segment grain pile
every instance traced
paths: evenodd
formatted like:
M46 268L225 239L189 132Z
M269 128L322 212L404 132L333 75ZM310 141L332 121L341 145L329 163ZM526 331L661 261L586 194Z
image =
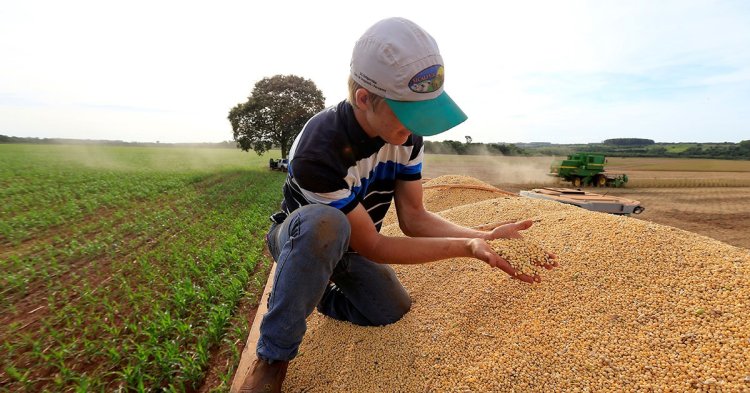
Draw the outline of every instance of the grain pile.
M518 197L504 192L478 179L463 176L447 175L428 180L423 183L423 203L428 210L437 212L460 205L501 197ZM397 218L394 206L387 212L382 225L386 226L397 222Z
M385 327L360 327L323 317L315 312L308 320L308 331L297 358L290 365L284 390L314 392L360 392L615 391L750 391L750 252L700 235L635 219L597 213L545 200L500 197L467 204L462 201L440 215L466 226L524 218L538 220L524 236L558 255L559 268L542 273L542 283L531 285L510 279L505 273L474 259L452 259L422 265L394 267L413 300L412 310L399 322ZM387 234L400 234L392 220L382 231Z
M452 176L442 176L428 181L423 184L423 201L428 210L435 211L440 211L462 205L500 197L517 197L504 192L492 186L477 179L450 175Z

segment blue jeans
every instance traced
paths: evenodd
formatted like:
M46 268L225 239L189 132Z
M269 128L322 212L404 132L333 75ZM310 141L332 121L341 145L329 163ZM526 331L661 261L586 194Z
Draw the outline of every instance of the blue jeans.
M289 361L295 357L306 330L306 319L316 307L323 314L336 319L364 326L378 326L392 323L400 319L410 308L411 300L390 266L373 262L353 252L347 252L351 229L346 216L339 210L325 205L313 204L301 207L286 218L282 224L273 224L267 236L269 249L277 264L273 287L268 299L268 310L262 319L257 349L258 357L268 360Z

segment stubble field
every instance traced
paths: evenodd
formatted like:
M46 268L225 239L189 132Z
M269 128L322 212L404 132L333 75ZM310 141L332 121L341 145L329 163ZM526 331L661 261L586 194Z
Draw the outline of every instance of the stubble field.
M632 158L609 157L607 170L611 172L626 173L630 180L625 188L588 188L593 192L616 195L640 201L646 208L645 212L632 217L675 227L708 236L736 246L750 248L750 161L710 160L704 159ZM556 179L547 175L550 165L558 158L542 157L513 157L426 155L424 176L430 178L448 174L455 174L475 177L502 189L516 193L520 190L548 186L573 187L568 183L558 183Z

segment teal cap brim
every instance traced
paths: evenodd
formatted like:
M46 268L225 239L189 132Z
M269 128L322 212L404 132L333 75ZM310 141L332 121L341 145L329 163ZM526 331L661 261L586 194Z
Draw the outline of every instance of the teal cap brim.
M467 117L464 113L455 103L444 90L443 93L436 98L430 100L420 101L397 101L389 99L385 100L395 115L404 126L414 134L422 136L430 136L438 134L448 130L465 121Z

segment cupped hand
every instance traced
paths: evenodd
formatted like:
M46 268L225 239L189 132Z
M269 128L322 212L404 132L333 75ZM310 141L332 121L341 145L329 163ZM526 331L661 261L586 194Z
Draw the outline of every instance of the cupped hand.
M490 233L489 240L501 238L511 239L512 238L523 238L520 232L529 228L533 225L534 221L530 220L523 220L525 221L513 222L514 221L504 222L495 227ZM548 257L547 261L540 261L536 264L549 270L558 266L556 255L548 252Z
M489 236L489 240L501 238L511 239L512 238L520 238L524 237L519 232L530 228L533 224L533 220L525 220L518 222L507 222L500 225L491 230Z
M532 276L524 274L522 274L511 266L509 262L501 257L496 253L492 249L483 239L472 239L470 242L471 250L474 257L483 261L492 267L499 268L511 277L527 283L541 282L541 278L537 275Z
M547 260L545 261L538 261L536 264L548 270L550 270L558 266L557 257L556 255L548 252L547 255Z

